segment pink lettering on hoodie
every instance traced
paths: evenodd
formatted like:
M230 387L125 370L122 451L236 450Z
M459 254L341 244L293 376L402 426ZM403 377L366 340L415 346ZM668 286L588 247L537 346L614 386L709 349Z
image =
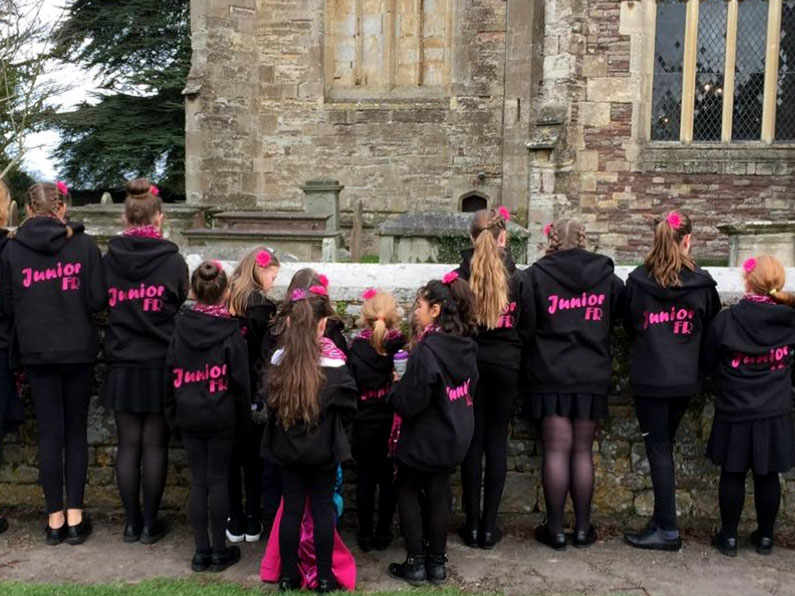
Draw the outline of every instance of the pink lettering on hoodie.
M186 384L207 382L210 394L228 389L227 364L219 365L214 365L206 364L203 369L193 370L186 370L182 368L173 368L173 386L176 390Z
M23 287L28 288L37 283L55 280L61 280L61 291L72 291L80 289L80 281L78 276L82 267L82 263L68 263L64 264L59 261L54 267L37 270L30 268L24 268L22 271L23 278L22 283Z

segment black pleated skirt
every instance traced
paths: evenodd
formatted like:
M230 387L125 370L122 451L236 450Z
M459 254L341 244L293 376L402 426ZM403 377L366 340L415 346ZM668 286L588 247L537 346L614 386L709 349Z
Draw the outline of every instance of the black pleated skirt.
M716 413L706 451L707 457L714 463L730 472L746 472L750 469L756 474L781 473L786 472L792 468L795 461L795 444L793 418L791 414L757 420L734 422L722 418Z
M109 370L103 389L103 401L106 408L123 413L158 413L164 411L164 403L166 376L166 371L162 368L152 368L117 366L112 366Z
M529 402L527 409L531 418L542 418L554 416L560 416L575 419L598 419L608 417L608 399L606 394L556 393L531 393L528 398Z

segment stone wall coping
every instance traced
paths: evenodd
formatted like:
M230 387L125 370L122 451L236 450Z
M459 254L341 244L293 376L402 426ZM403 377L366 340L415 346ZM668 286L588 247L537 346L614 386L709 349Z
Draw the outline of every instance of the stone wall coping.
M432 237L467 236L473 213L433 212L423 212L421 213L407 213L391 217L377 227L378 234L382 236L423 237ZM507 227L509 233L526 239L530 234L527 229L512 221L509 221Z
M68 211L70 215L79 215L83 213L101 214L105 213L110 214L120 213L124 211L124 203L114 203L108 204L92 203L90 204L70 207ZM170 213L185 214L194 214L205 210L198 206L170 203L163 203L163 212L167 217Z
M723 224L716 226L720 231L727 234L750 233L760 233L795 232L795 220L782 220L778 221L752 221L740 223L735 223Z

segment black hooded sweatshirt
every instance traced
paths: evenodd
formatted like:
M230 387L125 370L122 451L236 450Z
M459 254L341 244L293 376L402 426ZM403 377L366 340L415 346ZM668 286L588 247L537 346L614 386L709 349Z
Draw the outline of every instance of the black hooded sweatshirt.
M714 375L717 381L716 416L731 421L747 421L789 414L793 408L793 356L795 349L795 310L787 306L752 302L748 300L743 300L736 305L719 313L708 330L703 353L704 370Z
M432 332L419 342L410 355L406 372L391 393L390 402L402 420L395 455L396 460L409 468L430 472L451 471L462 462L470 446L474 430L473 398L479 377L476 359L477 345L473 339L440 332Z
M244 335L248 348L250 381L253 401L264 403L265 396L264 391L263 374L265 370L265 365L269 360L275 348L275 339L271 330L271 325L277 312L277 305L261 292L253 291L249 297L245 313L237 317Z
M321 469L331 468L351 459L351 450L347 432L356 413L357 392L356 385L347 367L343 358L322 357L319 364L326 379L319 392L319 417L317 423L311 427L302 422L285 429L279 421L276 412L270 409L268 419L263 436L261 454L271 462L284 467L305 467ZM278 366L281 352L277 350L272 359L273 366Z
M13 337L13 318L7 315L3 312L0 312L0 352L4 352L8 354L11 348ZM2 254L10 239L8 230L0 229L0 258L2 258ZM9 366L8 362L5 367Z
M177 317L175 330L168 349L167 364L171 377L166 394L165 412L171 427L189 435L210 435L244 429L250 418L250 386L247 347L236 318L228 317L216 317L193 310L184 311Z
M13 316L21 365L93 363L100 348L98 333L91 319L91 314L102 309L106 302L100 252L93 238L85 233L82 224L69 224L75 234L68 239L66 226L56 219L48 217L33 217L19 227L14 238L8 242L2 255L2 273L3 309L6 315Z
M521 309L522 278L518 273L510 253L506 249L504 257L505 264L509 277L509 302L500 319L498 327L494 329L479 329L475 339L478 345L477 358L478 362L505 367L517 371L520 367L522 344L518 331ZM471 276L471 261L475 249L467 249L461 252L462 259L458 271L461 277L468 282Z
M385 344L386 354L381 356L373 347L369 338L361 337L355 338L351 344L348 366L357 385L359 398L356 420L357 424L391 424L393 417L394 411L391 405L386 402L393 381L394 363L394 355L406 346L406 338L402 333L398 332L387 337Z
M520 330L525 333L528 343L524 363L527 375L526 386L531 393L577 393L606 394L610 388L612 371L609 338L611 329L619 320L623 305L623 282L615 275L613 261L607 257L578 248L556 251L542 258L524 272L524 280Z
M683 269L680 274L682 286L663 288L651 277L645 267L641 265L630 274L626 286L626 307L624 311L624 326L633 341L630 380L633 392L636 396L665 398L690 396L700 392L703 375L699 372L699 355L705 333L721 305L715 282L707 272L699 268L694 271Z
M163 239L129 236L123 236L110 239L108 251L103 260L103 265L107 287L110 321L106 338L106 353L110 364L163 367L175 324L175 318L188 293L188 268L175 243Z

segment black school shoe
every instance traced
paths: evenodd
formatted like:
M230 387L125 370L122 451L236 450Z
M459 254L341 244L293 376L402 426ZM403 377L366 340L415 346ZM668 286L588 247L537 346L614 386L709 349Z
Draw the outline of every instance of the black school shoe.
M388 572L391 577L402 580L414 586L420 586L424 584L426 580L426 558L425 554L419 554L415 555L408 555L405 563L394 563L389 565Z
M6 519L2 517L0 517L0 534L1 534L8 530L9 526L9 525Z
M458 533L466 546L473 548L478 548L480 540L478 527L469 523L465 523L459 528Z
M757 528L750 536L750 543L756 547L756 552L761 555L771 555L774 542L772 537L763 537Z
M93 529L90 520L84 516L83 520L78 524L74 526L67 526L66 541L70 545L75 546L83 544L91 534Z
M321 594L326 594L337 591L339 590L339 586L335 578L327 578L325 579L318 579L318 584L315 590L316 593Z
M445 582L446 578L446 563L448 560L446 554L428 554L426 558L425 571L426 569L426 580L432 584L438 586Z
M197 572L203 572L208 570L211 564L212 560L212 556L210 552L196 551L192 558L191 567L192 571Z
M278 588L278 592L290 592L299 591L301 588L301 580L297 578L291 578L282 576L279 581Z
M711 543L720 553L728 557L737 557L737 541L736 537L727 537L721 530L713 536Z
M585 548L594 544L597 539L597 533L593 525L590 525L587 531L577 530L573 535L573 546L580 548Z
M624 535L625 542L631 546L639 549L669 551L677 551L681 549L682 543L681 538L678 532L675 533L675 537L666 536L665 532L657 526L654 521L650 521L642 532L638 533L628 533Z
M52 546L56 546L61 544L66 539L67 531L67 526L65 522L60 528L55 529L48 526L45 531L45 536L46 544Z
M141 531L140 527L133 524L126 524L123 531L123 541L126 543L134 543L139 541L141 536Z
M550 530L548 524L545 523L537 527L534 534L537 541L550 547L558 551L562 551L566 549L567 545L567 539L565 533L553 534Z
M211 564L209 568L210 572L218 573L222 572L239 561L241 557L241 553L239 547L235 546L226 547L222 552L217 553L213 552L211 559Z
M499 528L495 528L494 530L481 532L479 536L479 545L481 549L490 550L494 548L503 538L503 531Z
M168 534L170 530L168 523L158 517L152 527L144 527L140 536L140 543L147 545L151 545L156 543Z

